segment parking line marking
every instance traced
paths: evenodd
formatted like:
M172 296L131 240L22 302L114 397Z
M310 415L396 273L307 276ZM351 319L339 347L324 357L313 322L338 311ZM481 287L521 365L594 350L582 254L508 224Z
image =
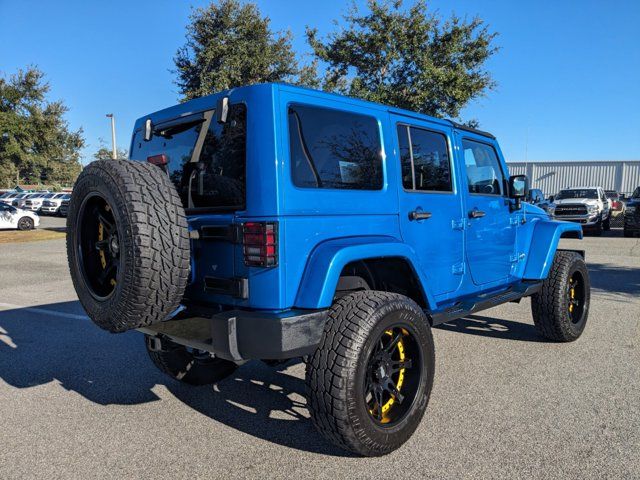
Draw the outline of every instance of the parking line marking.
M69 313L61 312L54 310L47 309L34 307L29 307L5 303L0 302L0 308L5 309L16 309L23 310L28 312L41 314L46 315L79 320L87 320L90 318L88 316Z

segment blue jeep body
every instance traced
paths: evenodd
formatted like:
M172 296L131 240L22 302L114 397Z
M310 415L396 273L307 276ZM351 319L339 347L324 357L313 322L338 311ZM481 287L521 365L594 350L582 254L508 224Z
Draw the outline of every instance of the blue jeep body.
M580 225L551 220L541 208L509 198L509 171L495 137L445 120L351 98L282 84L263 84L229 90L161 110L136 120L130 151L131 160L152 161L160 154L172 179L188 193L184 202L191 234L191 279L183 301L184 309L172 320L142 330L147 333L168 335L177 340L198 346L212 338L207 348L222 357L236 361L252 358L286 358L310 352L320 339L324 312L342 292L366 287L397 292L415 299L435 324L534 293L548 274L562 235L582 236ZM231 148L240 168L231 179L223 176L236 167L204 166L201 174L193 169L186 180L186 167L198 145L202 125L218 132L224 148L224 129L237 129ZM192 129L144 141L145 127L171 128L182 123ZM179 322L201 322L210 335L186 339ZM170 142L182 135L192 135L184 141L191 147L166 150ZM253 252L246 241L257 236L268 239ZM224 180L225 188L206 185L211 179ZM226 124L219 122L222 109L230 113Z

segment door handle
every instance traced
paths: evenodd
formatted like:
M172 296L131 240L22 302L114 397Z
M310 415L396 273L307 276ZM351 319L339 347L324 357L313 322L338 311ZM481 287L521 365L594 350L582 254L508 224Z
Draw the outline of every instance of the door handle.
M485 216L487 214L483 211L479 210L476 208L475 208L469 212L469 217L472 218L480 218Z
M420 220L425 220L431 218L432 214L431 212L427 212L419 210L414 210L416 211L411 211L409 214L409 219L413 221Z

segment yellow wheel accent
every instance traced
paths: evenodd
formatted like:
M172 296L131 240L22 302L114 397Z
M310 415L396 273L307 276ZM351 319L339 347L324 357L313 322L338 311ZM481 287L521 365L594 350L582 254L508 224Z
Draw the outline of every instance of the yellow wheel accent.
M104 236L104 228L102 223L98 223L98 241L102 241ZM107 268L106 267L106 258L103 250L99 250L99 252L100 262L103 269Z
M111 285L115 287L117 282L116 281L115 279L111 279L110 282Z
M405 359L404 345L402 339L398 343L397 347L399 355L399 359L402 363ZM392 395L387 402L382 406L382 410L383 416L391 407L395 403L395 399ZM405 368L399 370L399 374L398 379L396 385L399 392L401 388L404 380ZM384 332L391 337L393 336L393 332L390 329ZM387 423L390 419L383 417L382 423Z
M574 308L574 304L573 300L575 299L575 282L572 280L570 280L570 288L569 292L571 301L570 300L569 307L569 313L572 313Z

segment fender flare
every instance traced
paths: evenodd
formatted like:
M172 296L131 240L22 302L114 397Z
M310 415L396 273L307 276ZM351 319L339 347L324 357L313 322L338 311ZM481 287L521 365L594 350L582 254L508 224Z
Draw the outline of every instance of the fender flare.
M392 237L382 236L363 236L328 240L321 243L312 251L309 257L299 287L295 302L295 308L315 309L328 308L332 304L339 278L345 265L354 261L385 257L403 258L407 261L417 277L424 297L429 306L435 306L434 297L428 289L426 279L420 269L416 267L418 263L416 253L412 248Z
M546 279L550 270L558 245L560 239L563 234L569 232L577 232L579 238L583 239L582 228L579 224L568 222L546 220L542 220L535 223L534 227L531 233L528 258L524 271L523 279L528 280L542 280Z

